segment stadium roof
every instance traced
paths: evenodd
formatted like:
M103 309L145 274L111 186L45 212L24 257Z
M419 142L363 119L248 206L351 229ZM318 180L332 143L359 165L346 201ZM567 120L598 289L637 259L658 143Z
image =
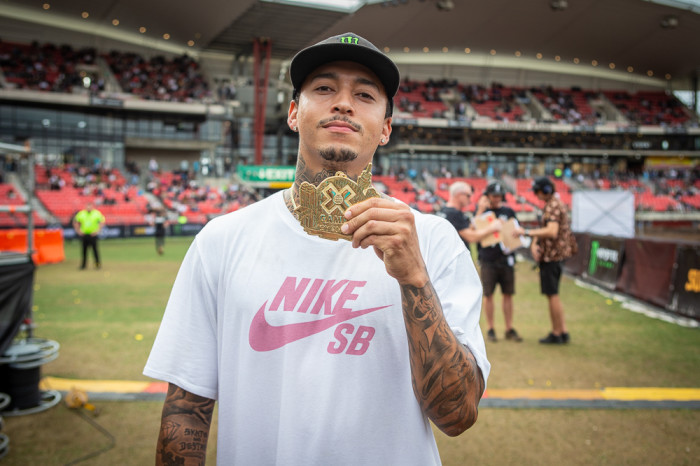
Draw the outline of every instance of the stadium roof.
M428 64L432 63L536 69L552 72L611 75L647 78L669 82L674 89L692 89L692 79L700 70L700 2L675 0L374 0L312 0L333 4L322 9L299 5L298 0L150 0L116 0L105 2L90 0L2 0L0 11L0 38L7 40L66 42L103 47L116 41L173 53L251 55L253 38L259 37L271 40L273 59L288 60L299 49L331 35L351 31L366 37L385 50L399 63Z

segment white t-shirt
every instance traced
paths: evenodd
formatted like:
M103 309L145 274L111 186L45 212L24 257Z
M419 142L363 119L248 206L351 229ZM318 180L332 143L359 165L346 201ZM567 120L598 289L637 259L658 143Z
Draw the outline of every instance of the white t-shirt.
M406 331L402 311L400 290L372 249L354 249L347 240L331 241L308 235L286 207L281 192L250 206L213 220L196 236L178 273L162 323L143 374L170 382L194 394L218 400L218 464L254 465L435 465L441 463L430 425L413 394ZM442 218L414 212L422 251L434 287L441 300L445 317L459 340L471 349L486 380L490 369L479 324L482 290L473 262L452 226Z

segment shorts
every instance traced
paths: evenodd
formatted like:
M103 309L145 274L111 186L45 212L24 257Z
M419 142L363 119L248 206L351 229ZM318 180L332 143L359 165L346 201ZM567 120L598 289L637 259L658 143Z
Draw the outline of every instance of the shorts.
M156 236L155 239L155 244L157 248L162 247L164 246L165 242L165 236Z
M559 285L562 269L561 262L556 261L554 262L539 262L539 268L541 289L541 293L548 296L559 295Z
M500 284L502 294L507 295L511 295L515 294L515 281L514 268L505 264L482 263L481 264L481 277L483 288L483 294L488 297L494 294L496 284Z

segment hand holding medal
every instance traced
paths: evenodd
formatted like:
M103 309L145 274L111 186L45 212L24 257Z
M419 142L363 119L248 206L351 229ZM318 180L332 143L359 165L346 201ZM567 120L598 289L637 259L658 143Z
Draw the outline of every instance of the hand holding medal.
M345 173L339 171L333 176L326 178L316 187L306 181L301 184L299 190L299 205L294 204L294 195L291 196L295 215L304 229L308 234L331 240L345 239L352 242L352 235L342 234L341 227L346 220L345 213L349 207L367 199L380 196L371 184L371 162L363 171L356 182L347 177Z

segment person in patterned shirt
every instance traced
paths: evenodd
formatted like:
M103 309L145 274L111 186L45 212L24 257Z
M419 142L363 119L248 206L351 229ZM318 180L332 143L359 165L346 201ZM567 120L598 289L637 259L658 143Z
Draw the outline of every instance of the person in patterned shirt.
M564 312L559 293L559 286L562 270L562 262L573 254L569 216L566 207L557 194L554 183L547 177L541 177L534 180L532 189L538 198L545 202L540 228L523 230L523 235L532 237L531 250L534 260L538 263L540 272L541 293L547 296L552 327L552 331L545 337L538 341L543 344L565 344L569 342L569 334L565 325Z

